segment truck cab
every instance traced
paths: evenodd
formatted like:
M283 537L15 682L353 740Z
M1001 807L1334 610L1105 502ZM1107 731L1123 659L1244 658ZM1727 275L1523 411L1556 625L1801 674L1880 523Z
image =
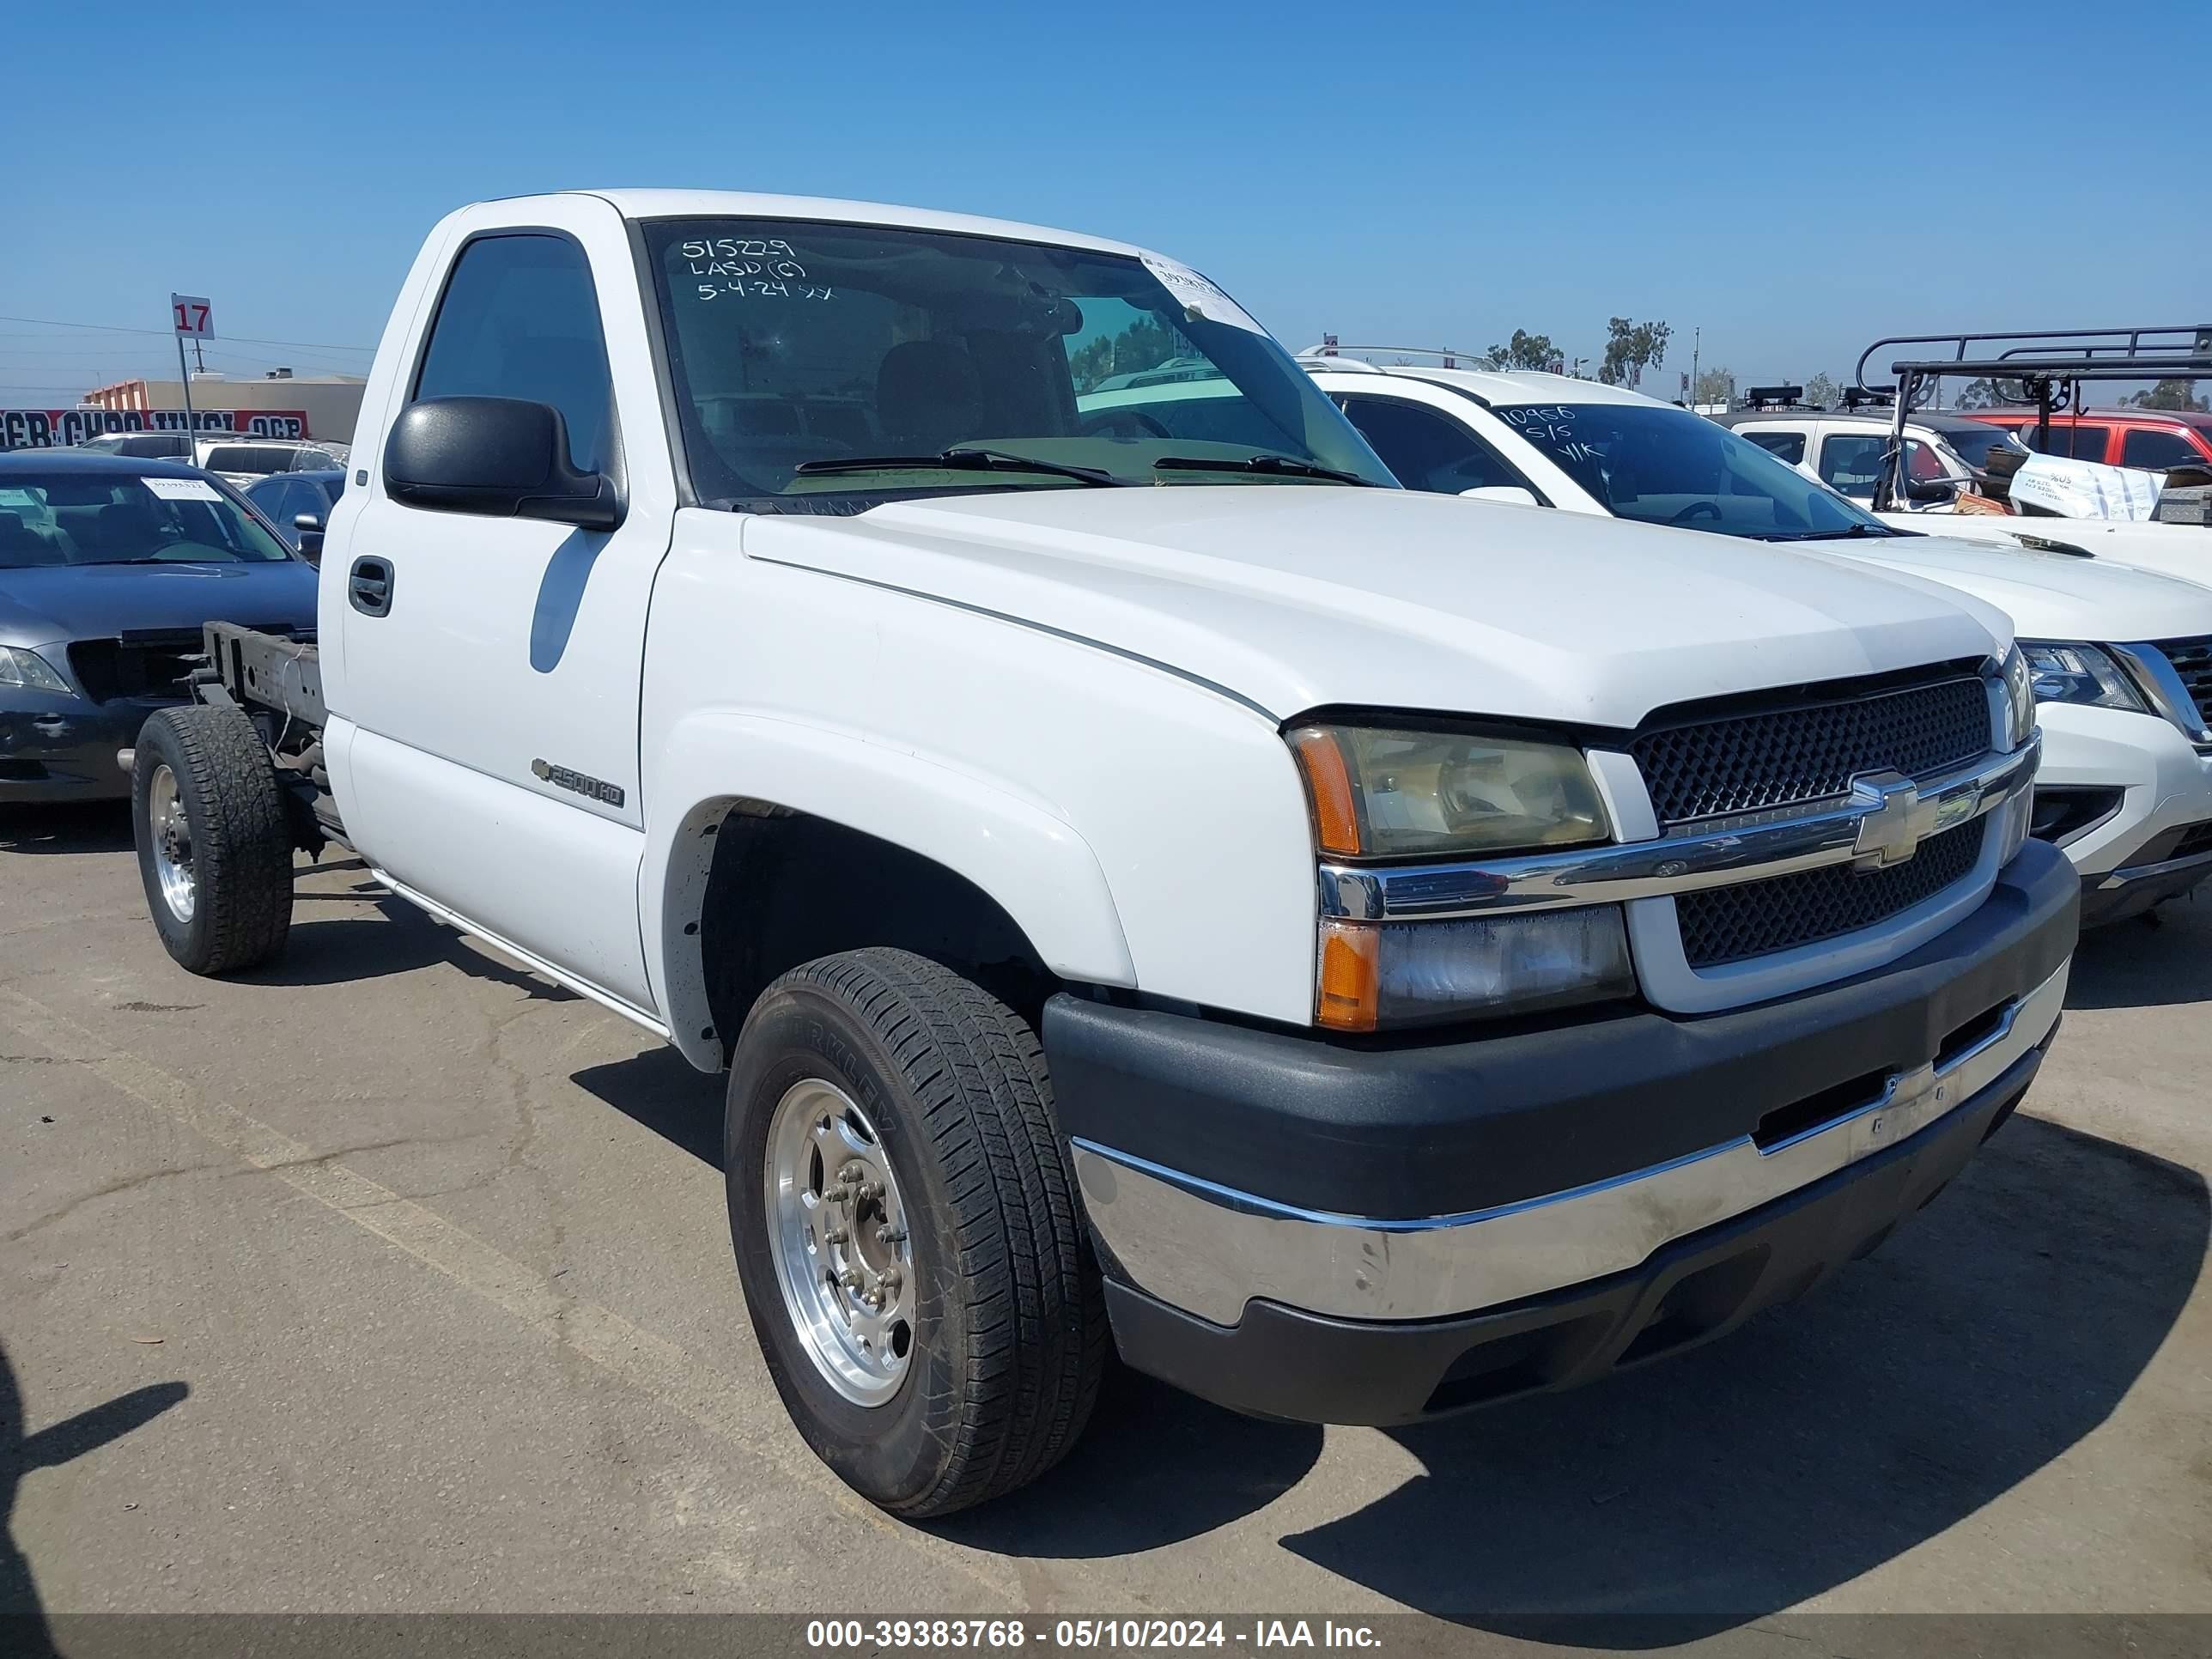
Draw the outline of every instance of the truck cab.
M2039 745L2029 669L2002 613L1927 581L1595 516L1489 511L1401 489L1339 408L1216 283L1155 252L1067 232L903 208L767 196L651 191L546 196L465 208L433 231L399 295L365 392L351 478L328 524L314 646L214 627L195 707L156 721L132 758L141 866L162 942L191 971L230 972L283 949L294 852L342 840L401 896L663 1037L725 1085L727 1201L743 1304L793 1422L843 1480L895 1514L940 1515L1019 1486L1065 1455L1090 1412L1107 1354L1237 1409L1308 1421L1401 1423L1587 1380L1717 1335L1840 1268L1936 1194L2018 1103L2057 1026L2080 902L2064 858L2027 835Z

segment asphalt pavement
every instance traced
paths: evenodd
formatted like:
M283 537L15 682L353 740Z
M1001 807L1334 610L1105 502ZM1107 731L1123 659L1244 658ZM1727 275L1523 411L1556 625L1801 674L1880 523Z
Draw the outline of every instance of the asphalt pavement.
M339 852L301 880L290 951L275 967L228 982L192 979L167 961L149 923L121 811L0 811L0 1612L95 1613L658 1613L1427 1615L1385 1627L1470 1652L1601 1644L1592 1616L1659 1615L1668 1635L1729 1651L1801 1650L1824 1614L2212 1614L2212 1298L2201 1282L2212 1212L2212 900L2088 939L2077 957L2064 1030L2027 1103L1950 1189L1872 1258L1720 1343L1583 1390L1395 1432L1261 1425L1123 1376L1069 1463L1010 1501L922 1528L878 1516L817 1467L784 1420L744 1317L730 1257L719 1167L720 1090L640 1030L404 907ZM2158 1640L2193 1641L2212 1625L2151 1625Z

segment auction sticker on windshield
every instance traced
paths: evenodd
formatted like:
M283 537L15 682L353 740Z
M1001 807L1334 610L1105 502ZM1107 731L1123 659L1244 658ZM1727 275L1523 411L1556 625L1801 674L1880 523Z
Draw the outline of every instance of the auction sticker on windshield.
M158 477L142 477L140 482L157 497L167 500L184 500L220 501L222 498L214 487L204 480L192 478Z
M1211 280L1189 269L1148 252L1140 256L1146 269L1183 305L1207 320L1231 325L1259 335L1267 332Z

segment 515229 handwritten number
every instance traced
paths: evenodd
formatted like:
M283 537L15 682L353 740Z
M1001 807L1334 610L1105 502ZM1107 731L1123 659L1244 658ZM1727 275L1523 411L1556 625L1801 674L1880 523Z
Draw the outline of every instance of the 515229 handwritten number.
M725 237L685 241L678 247L695 278L709 278L696 284L696 295L702 302L726 297L791 298L824 301L835 297L832 286L807 282L807 270L789 244L780 239L745 239Z

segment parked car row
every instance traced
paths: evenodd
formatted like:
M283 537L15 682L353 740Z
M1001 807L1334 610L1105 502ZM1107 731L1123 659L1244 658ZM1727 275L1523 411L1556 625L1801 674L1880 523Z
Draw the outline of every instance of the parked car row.
M104 434L73 447L80 451L140 459L173 459L198 465L240 484L263 476L343 467L347 447L305 441L223 434L140 432Z

